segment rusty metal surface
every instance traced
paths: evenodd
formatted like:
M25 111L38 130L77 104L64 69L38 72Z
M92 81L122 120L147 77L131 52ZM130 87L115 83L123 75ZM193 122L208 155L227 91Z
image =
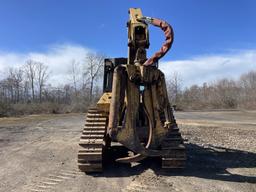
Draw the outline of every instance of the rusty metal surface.
M116 135L118 126L118 122L120 118L121 109L123 108L125 97L125 89L127 80L125 72L125 68L123 66L119 66L115 68L113 77L112 90L112 95L109 112L109 116L108 131L109 134L113 139Z

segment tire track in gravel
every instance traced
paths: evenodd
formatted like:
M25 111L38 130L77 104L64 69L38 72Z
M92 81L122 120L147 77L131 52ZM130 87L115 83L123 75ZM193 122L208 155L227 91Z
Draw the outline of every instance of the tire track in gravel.
M64 170L63 170L55 172L51 172L49 173L45 176L41 176L39 181L35 181L33 182L27 187L28 191L35 192L43 192L54 191L54 189L60 185L65 182L69 182L67 181L73 179L78 179L76 178L84 175L84 174L78 170L70 169L66 169Z

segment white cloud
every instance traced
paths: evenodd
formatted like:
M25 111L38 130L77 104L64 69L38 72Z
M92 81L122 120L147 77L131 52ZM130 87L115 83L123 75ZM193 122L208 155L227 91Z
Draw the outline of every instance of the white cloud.
M172 75L174 71L176 73L181 76L183 86L189 86L193 84L201 84L205 82L211 82L223 78L238 78L242 73L246 73L250 70L256 70L256 50L245 50L243 51L234 51L228 54L211 55L207 55L194 57L190 59L182 60L170 61L160 62L160 69L165 73L167 77Z
M53 45L45 52L30 52L25 54L15 53L10 53L0 52L0 72L1 70L0 77L5 76L4 71L10 67L19 67L25 64L26 60L30 59L41 62L45 63L49 67L50 77L49 81L54 85L62 84L67 83L68 79L67 78L67 74L69 73L72 60L82 63L85 59L85 55L92 50L79 45L64 44L60 45Z
M242 51L234 51L228 54L221 54L197 56L190 59L160 62L159 66L166 75L167 78L171 76L175 71L181 76L183 87L195 84L201 84L205 82L210 82L224 77L231 78L238 78L241 74L249 71L250 70L256 69L256 50L246 50ZM87 53L94 50L78 45L68 44L64 44L60 45L51 45L48 50L44 52L31 52L23 54L19 53L12 53L0 52L0 80L5 75L4 72L9 67L22 66L26 60L31 59L45 63L49 68L51 78L49 82L54 85L63 84L71 81L66 77L70 70L71 62L74 59L80 63L84 62L85 56Z

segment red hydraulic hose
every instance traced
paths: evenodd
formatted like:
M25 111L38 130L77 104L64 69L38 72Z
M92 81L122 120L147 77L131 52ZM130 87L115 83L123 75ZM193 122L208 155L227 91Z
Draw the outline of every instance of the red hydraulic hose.
M172 27L166 22L160 19L153 18L147 17L142 17L137 19L151 24L155 26L160 27L163 31L164 33L166 38L165 41L159 51L158 51L150 58L145 61L143 65L145 66L149 66L156 62L161 58L168 52L172 45L174 39L174 35Z

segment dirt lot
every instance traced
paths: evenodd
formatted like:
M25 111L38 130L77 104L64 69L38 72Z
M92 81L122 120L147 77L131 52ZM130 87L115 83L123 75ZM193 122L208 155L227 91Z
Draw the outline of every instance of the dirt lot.
M87 191L99 192L104 191L119 192L164 191L188 192L197 191L256 192L256 111L230 111L228 112L179 112L175 114L186 142L188 157L187 169L183 170L161 170L157 161L150 159L145 160L140 164L125 165L111 163L105 170L103 174L86 175L78 171L76 167L76 155L77 145L84 121L84 114L54 115L38 115L19 118L4 118L0 119L0 192L13 191L17 192L26 191L40 191L44 192L51 191L59 191L57 192L69 191L74 192Z

